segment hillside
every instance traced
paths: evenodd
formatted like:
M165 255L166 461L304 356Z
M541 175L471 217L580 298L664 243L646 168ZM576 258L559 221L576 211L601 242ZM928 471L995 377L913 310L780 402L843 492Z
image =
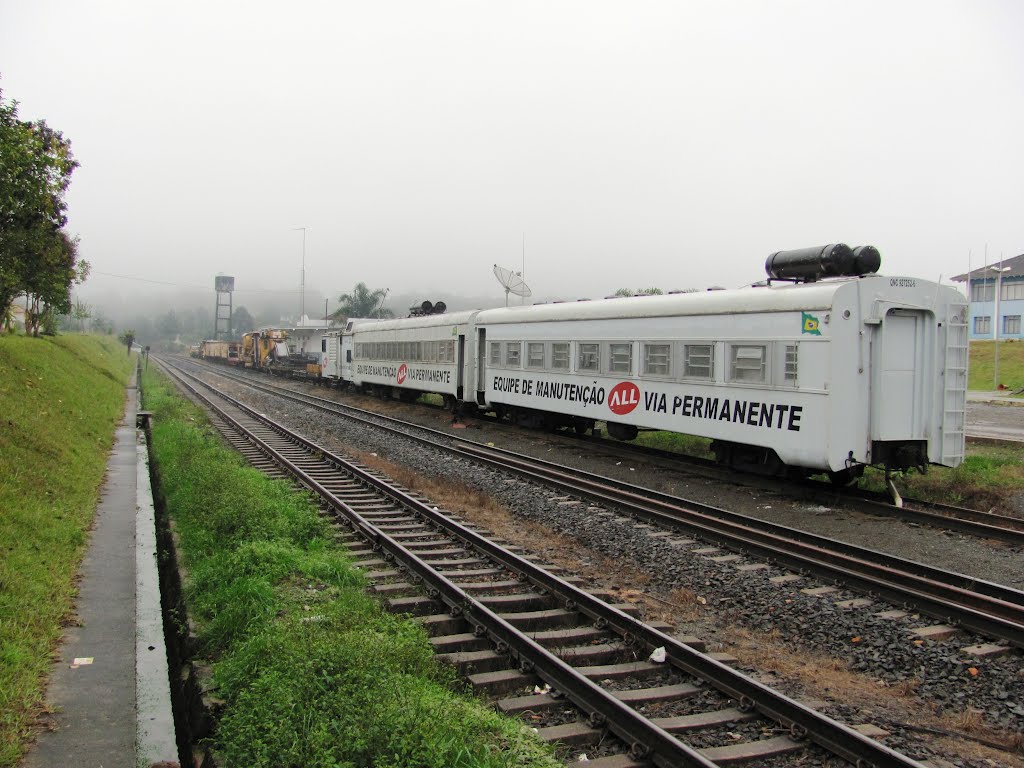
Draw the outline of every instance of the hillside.
M115 428L123 415L126 382L135 359L112 337L70 335L53 337L0 336L0 402L4 403L0 424L0 596L0 767L15 766L29 738L34 711L40 705L53 649L72 608L75 591L75 575L83 554Z

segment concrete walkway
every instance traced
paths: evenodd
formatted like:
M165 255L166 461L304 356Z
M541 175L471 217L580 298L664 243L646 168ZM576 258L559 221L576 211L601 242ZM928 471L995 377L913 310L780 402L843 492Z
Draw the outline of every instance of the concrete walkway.
M178 766L178 760L171 719L166 657L162 634L156 573L155 540L144 433L136 429L137 393L134 373L129 386L124 418L117 429L88 549L81 567L79 593L75 609L80 625L66 630L47 692L49 715L43 731L23 762L24 768L50 768L69 766L85 768L136 768L140 765ZM151 551L138 557L143 566L137 571L137 519L150 530L140 529L139 541ZM147 623L137 635L137 617L141 613ZM137 713L137 695L145 704L143 717ZM148 493L148 515L136 516L137 509L146 510ZM155 608L157 624L155 636L152 621ZM137 576L141 576L141 591L137 592Z

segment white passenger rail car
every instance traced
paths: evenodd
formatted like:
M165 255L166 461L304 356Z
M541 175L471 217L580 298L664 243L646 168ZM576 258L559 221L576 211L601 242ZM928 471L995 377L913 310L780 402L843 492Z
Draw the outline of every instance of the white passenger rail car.
M838 483L852 480L869 464L899 470L936 464L956 467L963 459L967 364L966 299L955 289L917 278L876 276L880 258L874 248L839 245L772 254L767 263L768 284L743 289L516 307L390 320L356 320L329 337L325 374L337 382L408 401L424 393L439 393L450 407L488 411L528 427L569 427L583 433L601 422L613 438L633 439L640 429L665 430L707 437L719 461L772 473L829 473Z
M708 437L719 461L776 472L783 468L829 472L837 481L855 478L871 463L901 470L933 463L956 467L963 458L963 423L966 382L966 304L958 290L915 278L865 276L702 293L628 298L483 311L476 318L479 405L525 424L572 425L580 432L603 420L611 437L631 440L641 428L672 431Z
M464 399L470 369L466 350L467 338L477 311L466 311L393 320L360 320L342 335L341 344L346 359L351 349L351 363L348 381L360 389L387 397L395 396L409 402L426 393L438 393L451 408Z

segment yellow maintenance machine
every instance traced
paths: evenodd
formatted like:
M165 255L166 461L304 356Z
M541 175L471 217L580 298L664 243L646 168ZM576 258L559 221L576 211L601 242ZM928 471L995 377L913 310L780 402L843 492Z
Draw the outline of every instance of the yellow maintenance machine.
M265 329L244 334L242 338L242 357L246 367L266 370L272 362L278 359L287 357L287 332L277 329Z

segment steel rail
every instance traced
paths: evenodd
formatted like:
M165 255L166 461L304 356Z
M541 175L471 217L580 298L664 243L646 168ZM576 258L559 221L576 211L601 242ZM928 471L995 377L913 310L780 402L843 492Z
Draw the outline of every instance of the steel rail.
M200 382L248 415L381 491L386 496L438 525L463 542L563 599L566 605L618 630L626 639L637 638L652 648L663 647L674 665L737 700L742 708L753 709L789 728L793 737L805 737L832 753L859 765L920 767L920 763L748 677L635 618L467 528L371 474L297 434L241 402ZM647 720L502 619L367 520L283 455L280 462L356 525L364 536L391 553L433 588L455 615L463 615L473 625L482 625L496 639L529 663L547 683L567 694L587 712L594 713L641 757L653 741L655 754L646 756L658 765L716 765L685 744ZM237 425L222 409L197 392L223 418ZM260 449L276 458L278 453L260 440ZM617 722L619 715L629 718L627 724Z
M729 547L755 553L769 560L797 570L808 570L898 603L909 601L933 617L966 627L979 634L1002 639L1024 648L1024 593L1004 586L945 571L815 535L632 486L623 491L602 478L572 468L468 442L461 449L466 456L599 501L622 507L661 524L677 525Z
M354 528L377 548L385 550L428 586L428 596L443 601L453 614L465 617L471 624L483 626L491 636L521 660L525 660L545 682L567 695L569 699L600 721L628 745L637 758L648 758L661 767L690 766L694 768L716 768L716 764L615 697L507 622L404 546L381 530L287 457L256 435L214 402L186 382L192 392L229 424L346 518ZM425 505L341 458L324 450L310 441L224 393L215 393L247 415L290 441L316 453L324 460L358 476L385 492L388 497L421 512L429 510ZM509 555L519 562L520 572L529 571L526 560ZM466 538L477 536L460 525Z
M984 538L1003 541L1018 546L1024 546L1024 519L936 502L903 497L904 507L897 508L883 495L868 491L835 487L828 483L811 480L784 481L780 479L744 473L749 477L772 487L788 484L816 493L826 493L861 507L859 511L891 516L895 513L897 518ZM203 365L206 370L262 391L339 414L382 429L392 429L371 419L377 419L421 431L430 437L426 438L401 432L412 439L427 443L437 438L467 442L474 442L443 431L408 422L351 405L282 387L252 381L253 377ZM581 440L586 444L599 444L603 449L619 451L624 454L648 455L677 462L682 461L712 473L721 473L725 469L716 463L678 453L635 445L626 451L621 444L566 434L564 438ZM370 419L354 414L368 414Z

